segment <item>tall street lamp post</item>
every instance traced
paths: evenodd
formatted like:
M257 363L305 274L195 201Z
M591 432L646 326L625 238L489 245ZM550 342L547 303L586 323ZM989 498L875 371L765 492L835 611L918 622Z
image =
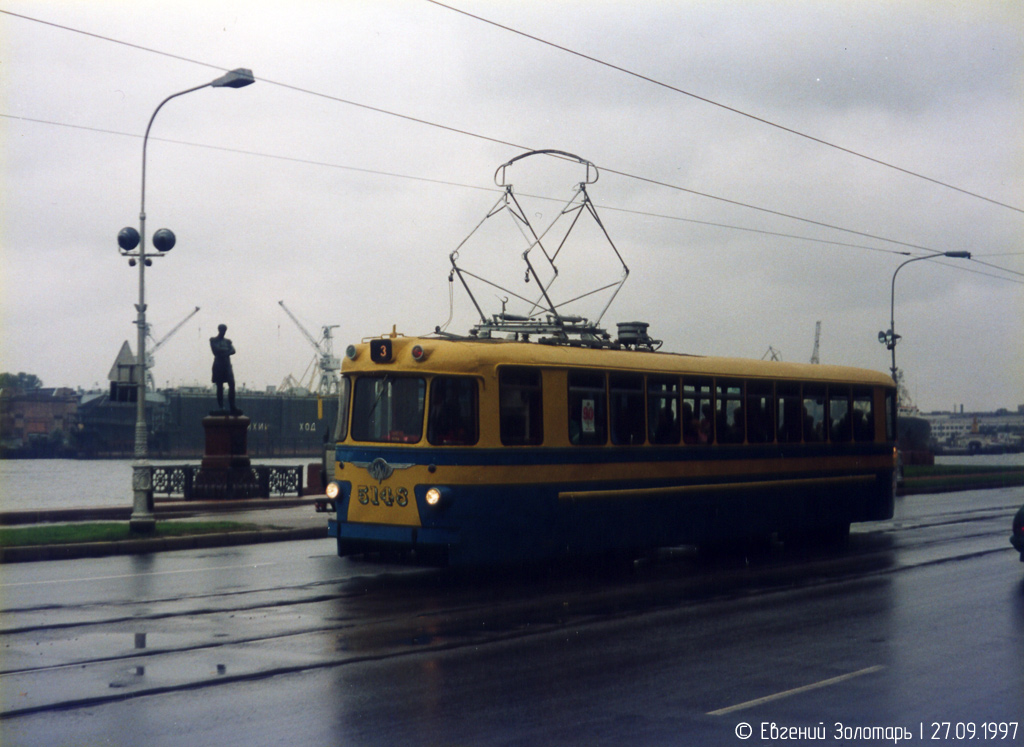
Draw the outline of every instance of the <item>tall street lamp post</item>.
M139 299L137 305L137 361L134 370L136 378L137 404L132 482L133 496L133 509L129 523L132 531L151 532L156 528L153 508L152 467L148 461L148 440L145 407L146 399L145 352L146 338L145 268L152 264L152 257L160 257L175 245L175 235L168 229L160 229L153 234L152 241L157 253L146 253L145 220L146 157L149 133L156 115L165 104L172 99L208 87L240 88L256 82L250 69L238 68L212 81L168 96L155 109L148 123L143 140L141 184L141 202L138 232L132 227L123 228L117 235L121 256L130 257L129 266L139 266Z
M890 328L886 331L879 331L878 336L879 342L886 345L887 349L892 353L891 374L894 381L898 384L895 351L897 343L901 336L895 333L894 312L894 298L896 277L900 269L912 262L941 257L965 259L971 259L971 253L966 251L951 251L912 258L899 265L893 274L891 288L891 309Z

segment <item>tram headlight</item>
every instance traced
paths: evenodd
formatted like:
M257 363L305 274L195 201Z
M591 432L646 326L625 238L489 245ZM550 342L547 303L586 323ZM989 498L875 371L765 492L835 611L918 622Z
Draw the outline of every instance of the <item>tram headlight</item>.
M326 487L325 492L328 498L335 500L341 495L341 487L339 483L335 481L330 481Z
M425 496L426 504L432 507L436 507L440 505L443 496L441 490L435 486L427 490Z

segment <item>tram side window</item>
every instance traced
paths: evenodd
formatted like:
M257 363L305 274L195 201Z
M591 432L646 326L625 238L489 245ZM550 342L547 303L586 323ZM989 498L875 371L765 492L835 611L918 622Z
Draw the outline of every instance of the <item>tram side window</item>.
M679 391L679 383L677 379L665 379L650 377L647 384L648 420L648 438L651 444L676 444L680 442L681 432Z
M692 378L683 378L683 400L682 413L683 439L685 444L710 444L713 440L714 433L712 403L712 385L710 379Z
M604 445L607 441L607 415L605 377L603 373L572 371L568 375L569 438L571 443L578 445Z
M845 442L851 440L851 425L850 388L844 387L830 386L828 391L829 397L829 437L832 442Z
M435 445L472 445L478 441L478 401L476 380L468 377L453 377L439 376L433 379L430 389L430 414L428 420L428 441Z
M779 443L799 443L801 439L802 403L799 384L793 383L778 383L777 388L777 438Z
M361 376L355 381L352 427L352 437L357 441L412 443L418 442L422 435L425 392L425 380L417 377L397 377L386 376Z
M805 442L822 442L826 439L825 424L826 396L824 386L805 385L803 393L803 436Z
M760 382L752 381L747 383L746 411L747 415L747 438L749 443L766 443L774 440L774 424L773 387L771 382Z
M726 444L744 443L743 382L729 381L718 381L716 388L716 426L718 430L717 443Z
M630 374L614 374L609 376L609 409L612 443L618 445L642 445L645 441L644 381L642 375Z
M499 375L500 424L501 442L506 445L536 445L542 443L543 439L541 370L532 369L501 368Z
M871 389L860 389L854 388L853 393L852 407L853 437L855 441L874 441L874 426L873 393Z

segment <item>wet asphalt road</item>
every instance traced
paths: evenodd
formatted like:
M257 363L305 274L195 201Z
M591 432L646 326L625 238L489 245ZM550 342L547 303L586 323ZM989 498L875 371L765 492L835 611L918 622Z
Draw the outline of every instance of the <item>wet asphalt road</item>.
M707 557L682 549L643 563L472 576L335 557L331 539L125 557L0 566L0 741L1 745L506 744L768 744L780 728L817 728L830 743L891 744L897 728L910 743L952 741L956 733L992 736L988 724L1008 723L1006 744L1024 744L1024 566L1008 543L1010 519L1024 498L1020 488L904 498L893 522L856 527L847 550L833 551L776 547L751 554L736 552Z

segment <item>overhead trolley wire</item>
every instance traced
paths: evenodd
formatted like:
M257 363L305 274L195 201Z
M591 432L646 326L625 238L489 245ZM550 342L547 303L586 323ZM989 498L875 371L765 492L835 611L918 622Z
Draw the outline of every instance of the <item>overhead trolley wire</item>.
M175 54L110 37L61 24L14 12L0 7L0 13L5 15L67 31L143 51L148 52L221 71L226 70L218 66Z
M938 254L942 253L930 247L889 238L812 219L802 217L702 192L677 185L619 171L603 166L603 171L634 179L654 185L685 192L741 207L822 227L845 232L856 235Z
M491 192L502 191L496 188L381 170L364 168L293 156L181 140L151 135L150 140L174 144L324 167L352 171L369 174ZM607 205L602 205L603 209L649 217L686 222L720 228L844 247L861 249L904 256L909 256L911 252L811 237L682 217ZM0 112L1 118L126 137L141 138L139 134L124 131L15 115ZM561 200L540 195L525 195L530 197L561 202ZM924 251L935 252L925 246Z
M610 168L606 166L600 166L601 170L627 178L679 191L741 207L813 225L890 243L938 255L943 252L933 248L873 234L746 203ZM294 85L264 78L256 78L261 82L305 94L345 104L450 132L526 151L536 150L527 146L474 132L331 95ZM218 70L225 69L220 66L67 26L0 9L0 13L113 43ZM348 169L421 180L448 183L421 177L406 177L402 175L343 166L284 156L246 151L230 148L163 139L169 142L221 150ZM2 117L116 134L133 136L128 133L76 125L71 125L4 114L0 114ZM735 227L739 230L754 231L771 235L787 235L762 230ZM876 248L873 250L906 255L911 253ZM803 237L793 237L811 241L820 241L824 243L838 243ZM1019 274L1009 270L990 265L994 269ZM735 228L724 224L717 224L722 227ZM681 217L676 220L689 220Z
M325 161L175 139L151 135L150 140L205 149L321 167L350 171L372 175L409 180L487 192L500 192L497 188L433 178L334 163ZM913 252L838 241L736 225L720 223L602 204L600 209L647 217L691 223L706 226L846 248L860 249L901 256L911 256ZM139 134L116 130L0 113L1 118L125 137L142 138ZM959 270L1020 284L1024 283L987 272L969 269L960 264L940 263ZM523 196L562 203L563 200L542 195L527 194ZM990 265L994 269L1015 274L1022 274L1008 269ZM1019 253L982 255L987 256L1011 256ZM931 253L936 253L931 249L925 250Z
M1014 206L920 173L868 155L750 113L669 84L651 77L556 43L455 7L436 0L426 0L426 2L542 44L694 99L791 134L905 174L1020 213L1024 213L1024 208Z
M601 166L602 170L621 176L723 202L819 226L934 253L941 253L932 248L875 235L736 201L676 185ZM354 101L290 84L263 78L256 78L261 82L305 94L368 110L451 132L526 151L537 150L528 146L488 136ZM82 34L87 36L215 69L223 69L215 65L89 32L0 9L0 12L60 29Z
M491 192L498 192L497 188L474 185L446 180L333 163L324 161L231 147L150 135L149 140L204 149L285 161L307 165L324 167L376 175ZM81 130L105 134L142 139L141 134L111 129L8 114L0 112L0 118ZM877 251L890 251L882 248Z
M972 255L972 260L981 265L1004 272L1022 277L1024 277L1024 272L1015 271L987 262L978 259Z

